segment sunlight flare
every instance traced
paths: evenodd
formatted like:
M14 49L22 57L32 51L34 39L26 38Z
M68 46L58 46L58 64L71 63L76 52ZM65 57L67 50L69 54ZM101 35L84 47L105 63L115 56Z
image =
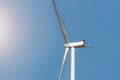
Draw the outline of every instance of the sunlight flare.
M1 7L0 8L0 50L4 50L12 46L10 46L10 45L12 41L13 35L14 35L13 32L14 34L14 30L13 26L14 28L14 23L12 14L11 13L8 9Z

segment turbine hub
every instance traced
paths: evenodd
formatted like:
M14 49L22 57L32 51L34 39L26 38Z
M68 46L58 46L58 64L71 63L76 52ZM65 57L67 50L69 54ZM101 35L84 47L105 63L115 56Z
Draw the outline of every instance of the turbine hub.
M73 47L78 48L86 46L85 45L85 40L81 40L83 41L69 43L64 45L66 46L64 47L69 47L69 48Z

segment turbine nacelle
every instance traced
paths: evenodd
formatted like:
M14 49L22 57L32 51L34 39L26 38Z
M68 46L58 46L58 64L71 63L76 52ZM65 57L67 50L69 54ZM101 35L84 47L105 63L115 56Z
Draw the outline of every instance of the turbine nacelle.
M66 46L64 47L66 47L73 48L71 47L78 48L86 46L85 45L85 40L81 40L83 41L69 43L64 45Z

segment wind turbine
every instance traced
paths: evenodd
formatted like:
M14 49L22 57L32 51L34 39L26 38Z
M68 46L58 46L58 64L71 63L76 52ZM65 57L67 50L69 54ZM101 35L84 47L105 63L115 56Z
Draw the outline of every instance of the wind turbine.
M69 41L65 28L63 24L60 16L58 11L54 0L52 0L53 2L54 7L58 20L58 21L60 25L61 30L65 41L65 49L66 47L65 51L62 64L59 76L59 80L63 79L62 78L62 75L64 67L68 53L69 49L71 49L71 80L75 80L75 48L93 48L90 46L86 46L85 44L85 40L84 40L77 42L69 42Z

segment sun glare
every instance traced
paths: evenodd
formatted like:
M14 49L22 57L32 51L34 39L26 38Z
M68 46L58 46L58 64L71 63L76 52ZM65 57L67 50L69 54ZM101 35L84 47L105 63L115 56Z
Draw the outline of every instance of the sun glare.
M9 10L8 10L4 8L1 8L0 6L0 50L7 49L9 46L10 48L10 45L12 37L13 33L12 35L13 31L13 18Z

